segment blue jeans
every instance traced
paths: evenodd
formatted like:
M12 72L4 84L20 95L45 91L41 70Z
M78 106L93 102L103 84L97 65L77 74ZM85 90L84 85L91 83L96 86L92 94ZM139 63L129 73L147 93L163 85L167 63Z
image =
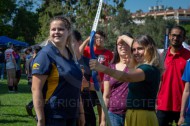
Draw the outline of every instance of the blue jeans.
M52 119L48 118L50 119L46 119L45 124L46 122L46 126L76 126L77 124L77 119L58 119L50 118Z
M190 116L186 116L185 119L184 124L180 125L183 126L190 126Z
M0 79L4 79L4 72L5 64L4 63L0 63L0 73L1 77L0 75L1 78Z
M112 126L124 126L125 118L125 114L115 114L109 111L108 112L108 113L110 120Z

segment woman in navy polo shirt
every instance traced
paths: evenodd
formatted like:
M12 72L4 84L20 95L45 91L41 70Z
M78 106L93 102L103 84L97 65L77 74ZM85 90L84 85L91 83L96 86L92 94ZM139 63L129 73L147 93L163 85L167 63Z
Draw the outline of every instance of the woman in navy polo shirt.
M79 66L75 62L76 60L73 52L72 45L71 24L66 18L58 16L60 17L54 17L50 22L50 34L48 43L37 55L34 60L32 70L32 93L35 111L37 115L38 123L37 121L37 126L76 126L77 120L79 117L80 110L84 110L79 108L81 83L82 79L82 73ZM83 113L85 112L80 112Z

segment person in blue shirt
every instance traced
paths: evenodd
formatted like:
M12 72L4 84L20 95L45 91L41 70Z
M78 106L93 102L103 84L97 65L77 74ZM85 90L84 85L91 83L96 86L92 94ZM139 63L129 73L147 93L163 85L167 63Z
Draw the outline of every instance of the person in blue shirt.
M74 55L74 51L72 47L72 33L71 24L66 17L59 16L55 16L50 22L50 27L48 40L48 44L38 53L33 62L32 71L32 94L34 107L37 117L38 123L37 121L37 126L76 126L78 119L81 114L79 113L84 113L81 105L80 104L80 93L82 78L82 73L80 67L76 63L76 59Z
M183 126L189 126L190 124L190 58L187 62L182 78L183 81L185 81L185 86L182 97L182 101L180 114L180 118L178 122L178 125Z

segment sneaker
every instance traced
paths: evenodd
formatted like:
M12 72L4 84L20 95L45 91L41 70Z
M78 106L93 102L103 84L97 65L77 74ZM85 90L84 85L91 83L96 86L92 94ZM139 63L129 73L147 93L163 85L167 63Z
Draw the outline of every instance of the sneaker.
M32 109L27 105L25 107L28 114L28 115L33 117Z

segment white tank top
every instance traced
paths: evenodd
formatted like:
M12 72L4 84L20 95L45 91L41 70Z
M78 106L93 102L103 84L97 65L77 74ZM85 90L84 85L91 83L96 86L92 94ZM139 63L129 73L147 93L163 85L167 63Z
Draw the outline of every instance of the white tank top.
M10 69L15 68L15 65L13 61L14 57L13 52L15 51L12 49L8 49L6 50L5 51L5 55L6 65L6 69Z

